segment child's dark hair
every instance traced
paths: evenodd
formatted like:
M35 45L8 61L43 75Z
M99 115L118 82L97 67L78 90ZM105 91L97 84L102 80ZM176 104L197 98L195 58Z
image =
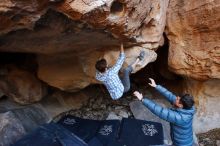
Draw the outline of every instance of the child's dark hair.
M97 61L95 66L98 71L102 73L106 71L107 66L107 62L106 59L102 59Z
M189 94L185 94L181 96L179 97L181 97L180 100L183 105L183 109L188 109L192 108L192 107L194 104L195 103L193 97Z

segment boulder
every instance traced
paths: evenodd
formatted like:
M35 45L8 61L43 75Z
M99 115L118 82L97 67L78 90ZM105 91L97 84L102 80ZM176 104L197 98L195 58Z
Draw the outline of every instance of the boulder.
M13 66L10 66L5 74L1 76L0 85L0 92L1 90L3 94L17 102L21 104L28 104L36 102L40 100L45 96L47 92L46 87L35 75L27 71L17 68Z
M100 58L105 58L110 66L114 65L119 56L119 51L108 51L104 52L94 51L95 52L80 56L76 56L76 54L71 54L49 55L42 55L38 57L38 61L39 65L38 70L38 77L45 82L54 87L56 87L62 90L72 92L77 91L93 83L98 83L95 78L95 72L96 74L95 65L96 61ZM136 72L145 66L149 63L155 61L157 57L156 51L146 49L139 47L131 48L125 50L126 58L123 68L134 62L141 50L145 51L146 56L142 62L135 68L133 72Z
M203 133L215 128L219 128L220 126L219 120L220 118L220 107L219 109L220 103L219 101L220 97L220 80L216 79L209 80L204 82L204 81L189 80L189 78L186 82L186 85L185 92L192 94L194 96L196 103L196 108L197 106L196 112L197 110L194 120L194 128L196 133Z
M0 3L0 21L1 19L0 26L0 34L4 34L11 31L25 28L32 29L36 21L46 12L48 4L48 0L39 0L33 1L29 0L25 1L3 0L1 0Z
M0 2L0 17L2 21L0 23L0 34L4 34L11 31L23 28L30 29L28 30L23 30L10 35L4 40L4 44L11 45L6 48L2 46L0 50L13 51L38 52L43 52L48 53L51 51L55 52L58 48L66 50L71 48L66 45L67 49L62 46L68 43L74 42L76 49L78 44L80 48L85 47L89 44L93 44L91 40L96 40L100 39L98 47L104 44L112 46L115 45L118 40L122 40L131 44L136 43L144 44L144 46L150 49L156 49L159 45L163 44L163 34L166 18L166 12L169 0L158 0L160 1L148 0L139 1L133 0L87 0L61 1L56 4L47 0L38 0L34 1L28 0L24 2L22 1L4 0ZM61 14L51 15L49 8L54 9L52 10L58 12ZM117 38L117 41L110 42L112 38ZM78 43L76 35L79 39L83 43ZM65 37L65 44L60 43ZM40 43L40 49L35 46ZM18 37L20 33L23 33L22 37ZM57 19L52 19L54 15ZM21 42L21 40L30 40L26 41ZM97 37L91 37L95 35ZM14 43L6 43L9 42L13 42ZM31 44L33 48L30 48ZM65 14L66 18L63 17ZM16 37L17 39L12 39Z
M11 145L26 134L33 131L34 130L41 125L46 123L51 120L51 118L41 105L37 104L29 106L24 107L11 102L6 101L5 103L3 102L0 103L0 145L3 146L9 146Z
M61 12L62 12L74 20L82 20L86 22L95 28L105 28L106 31L111 33L114 37L120 39L118 40L124 39L124 40L128 39L132 39L136 42L145 42L145 47L152 48L156 48L163 43L163 38L162 36L165 24L166 16L166 11L168 4L168 0L162 0L158 1L148 0L139 1L133 0L105 0L107 1L99 0L78 0L76 1L66 1L60 4L57 8Z
M42 0L32 1L28 0L25 2L6 1L0 2L0 16L5 18L0 23L0 51L9 52L33 53L37 55L39 68L37 73L39 78L51 86L67 91L76 91L97 82L94 78L95 70L94 65L98 58L105 56L111 65L114 64L118 56L118 50L121 41L124 43L128 57L124 66L134 61L139 53L140 48L145 50L149 56L141 64L134 72L138 71L150 62L155 61L156 57L156 53L150 50L156 50L158 46L163 45L163 34L166 18L166 12L168 5L168 0L159 0L161 1L147 0L140 1L132 0L86 0L64 1L52 1Z
M23 126L26 132L30 132L36 129L38 126L46 123L52 119L51 114L50 116L46 110L45 110L43 106L39 104L36 104L34 105L23 107L16 109L12 109L11 111L14 115L20 122Z
M26 134L26 132L22 124L21 123L15 116L12 112L8 112L4 113L0 113L0 145L3 146L9 146L15 142L19 139L24 135Z
M169 69L173 72L185 77L186 87L186 92L191 93L194 97L196 101L197 113L195 117L194 126L196 133L205 132L211 129L220 127L218 118L220 118L219 114L220 112L218 107L219 105L220 92L219 88L220 82L219 83L220 75L220 31L219 27L220 13L220 2L215 0L213 1L209 1L203 0L199 1L193 0L184 1L180 0L170 0L167 15L166 34L168 38L169 42L169 54L168 59Z
M218 0L210 1L203 0L199 1L193 0L184 1L180 0L170 0L167 16L167 25L166 34L169 40L169 54L168 61L170 69L174 72L183 76L186 76L198 80L206 80L214 78L220 79L220 31L219 27L220 11L220 3Z
M45 98L40 102L43 107L47 112L52 118L55 117L61 113L63 113L70 110L79 110L80 108L88 103L89 97L84 94L83 92L69 93L65 92L57 91L50 96L46 98Z

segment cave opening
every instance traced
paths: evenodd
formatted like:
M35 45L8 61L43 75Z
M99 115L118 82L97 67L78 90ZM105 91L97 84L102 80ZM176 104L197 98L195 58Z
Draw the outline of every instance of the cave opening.
M4 104L3 100L7 102L8 96L10 100L11 98L12 100L12 95L18 96L20 95L19 91L25 91L23 87L27 85L22 84L30 79L29 75L34 76L36 77L37 71L38 66L36 60L36 55L31 53L22 53L18 52L14 53L8 52L0 52L0 101ZM36 85L34 85L30 83L30 87L34 87ZM18 85L19 89L15 87Z
M184 80L183 77L180 76L174 73L169 70L168 61L169 45L169 41L166 37L166 35L164 35L164 40L165 38L164 45L158 48L156 52L158 56L156 61L148 64L147 66L136 73L131 75L131 79L133 83L136 87L134 88L140 88L145 87L143 88L151 89L149 85L148 86L149 80L149 78L153 78L156 82L156 83L164 86L179 94L183 91Z
M30 53L15 53L5 52L1 52L0 55L0 70L2 70L12 66L17 67L24 70L28 71L35 74L37 70L37 69L36 54Z

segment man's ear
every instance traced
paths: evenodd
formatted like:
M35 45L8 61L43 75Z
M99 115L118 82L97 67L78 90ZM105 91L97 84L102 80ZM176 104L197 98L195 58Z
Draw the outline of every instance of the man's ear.
M177 104L179 105L176 105L180 108L183 108L183 105L181 101L180 100Z
M183 104L179 103L178 106L179 108L183 108Z

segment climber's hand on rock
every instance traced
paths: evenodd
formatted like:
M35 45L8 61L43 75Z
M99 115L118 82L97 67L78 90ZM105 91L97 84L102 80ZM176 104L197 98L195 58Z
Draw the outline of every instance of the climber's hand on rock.
M154 80L155 79L150 78L148 79L152 82L147 84L151 85L149 86L156 87L157 86Z
M120 47L121 53L124 53L124 50L123 43L121 43L121 49Z

